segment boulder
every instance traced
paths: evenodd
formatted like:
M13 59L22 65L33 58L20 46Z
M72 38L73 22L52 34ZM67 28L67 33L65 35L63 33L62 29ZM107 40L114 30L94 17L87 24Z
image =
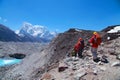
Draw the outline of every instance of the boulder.
M67 69L68 68L66 64L62 62L59 63L58 72L61 72Z
M9 54L10 57L18 59L22 59L25 58L26 55L21 53L16 53L12 54Z
M116 66L120 66L120 62L114 62L114 64L113 62L111 66L113 67Z
M53 76L51 74L47 73L45 73L40 80L54 80Z
M87 74L86 71L81 69L81 70L76 71L74 78L74 80L80 80L80 78Z
M120 55L119 53L116 57L116 59L120 60Z
M62 66L58 68L58 72L66 71L65 70L69 67L66 67Z
M106 69L106 67L102 66L101 66L98 68L102 71L105 71Z
M98 70L96 69L93 70L94 75L97 75Z
M80 80L81 78L82 77L87 73L83 72L81 73L80 73L74 76L74 80Z
M108 53L112 54L110 55L115 55L115 49L112 49L112 48L108 50Z
M72 61L74 59L71 57L67 57L69 58L65 58L64 61L66 63Z

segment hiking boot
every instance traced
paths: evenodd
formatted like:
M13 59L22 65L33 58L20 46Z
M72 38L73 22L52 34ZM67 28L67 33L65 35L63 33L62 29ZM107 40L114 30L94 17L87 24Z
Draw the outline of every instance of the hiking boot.
M97 58L92 60L95 62L98 63L100 60L101 59Z
M101 62L106 63L108 63L108 60L106 58L102 58L101 61Z

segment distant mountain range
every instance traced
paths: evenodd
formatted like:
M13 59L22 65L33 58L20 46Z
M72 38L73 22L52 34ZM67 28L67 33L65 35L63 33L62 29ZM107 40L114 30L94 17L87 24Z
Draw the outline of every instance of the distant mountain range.
M51 32L48 30L46 30L48 29L43 26L37 25L33 25L27 22L26 22L24 23L23 24L20 30L17 30L16 33L17 34L21 37L24 39L22 40L35 42L37 41L38 42L48 42L52 40L57 34L57 32Z
M57 32L51 32L48 30L43 26L37 25L33 25L29 23L25 22L24 24L23 22L23 25L20 30L15 31L15 32L11 30L5 26L1 24L0 25L0 41L14 41L17 42L15 41L26 42L50 42L57 34Z
M16 33L5 26L1 24L0 25L0 41L22 41L21 37L20 37L16 34L14 34Z
M49 42L59 33L55 32L51 32L46 28L43 26L37 25L33 25L27 22L23 23L23 24L20 30L15 31L15 32L11 30L5 26L1 24L0 25L0 41L13 41L18 42L16 41L21 42ZM106 28L100 31L101 32L106 33L105 35L106 39L107 37L111 37L111 39L112 39L116 38L120 36L120 25L115 25L113 26L109 26ZM70 31L74 32L74 30L76 30L80 31L82 30L75 29L71 29L68 31L72 32ZM87 31L84 33L89 33L89 31Z

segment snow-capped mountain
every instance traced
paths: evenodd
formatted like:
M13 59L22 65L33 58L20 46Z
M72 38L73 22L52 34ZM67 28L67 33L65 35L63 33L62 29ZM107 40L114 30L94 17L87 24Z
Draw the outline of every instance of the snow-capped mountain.
M106 38L108 40L112 40L117 38L120 37L120 25L111 25L113 26L109 26L101 31L101 32L105 32L106 34L105 33L104 38Z
M108 26L108 27L100 31L103 31L101 32L111 33L115 33L120 32L120 25L111 25L113 26Z
M26 37L35 38L38 42L40 40L41 41L42 39L43 42L46 41L44 42L52 40L57 34L57 32L51 32L48 30L46 30L48 29L43 26L39 25L33 25L27 22L24 22L21 29L16 31L16 35L17 34L22 37Z
M115 33L120 32L120 26L115 26L115 27L107 32L108 33Z

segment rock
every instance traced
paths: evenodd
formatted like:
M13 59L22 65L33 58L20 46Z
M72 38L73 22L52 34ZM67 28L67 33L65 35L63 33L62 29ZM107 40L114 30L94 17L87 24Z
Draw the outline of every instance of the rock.
M110 37L108 35L107 40L110 40Z
M111 65L112 67L116 66L120 66L120 62L115 62Z
M52 80L52 75L48 73L45 73L40 80Z
M101 60L101 62L105 63L109 63L109 61L104 57L102 57Z
M74 78L74 80L80 80L80 78L87 74L85 70L78 70L75 75Z
M69 58L65 58L64 61L65 62L69 62L73 60L73 58L71 57L67 57Z
M98 65L102 65L104 64L100 61L99 63L98 61Z
M75 65L79 63L78 62L74 62L71 64Z
M25 58L26 55L21 53L16 53L12 54L9 54L9 56L17 59L21 59Z
M2 53L1 51L0 56L0 58L4 58L9 57L8 54L9 53Z
M105 71L106 69L106 67L102 66L99 67L100 70Z
M67 67L67 66L64 62L60 62L59 65L59 67L64 67L62 66Z
M97 75L98 70L96 69L93 70L94 75Z
M73 57L73 61L79 61L79 58L77 57Z
M67 69L69 67L66 67L62 66L58 68L58 72L61 72Z
M61 72L68 68L66 64L63 62L61 62L59 63L58 72Z
M109 53L112 55L115 55L115 49L109 49L108 52Z
M116 59L120 60L120 55L119 53L116 57Z
M72 69L73 70L77 70L77 66L73 66Z
M92 57L92 54L90 50L89 50L85 53L87 53L86 56Z

